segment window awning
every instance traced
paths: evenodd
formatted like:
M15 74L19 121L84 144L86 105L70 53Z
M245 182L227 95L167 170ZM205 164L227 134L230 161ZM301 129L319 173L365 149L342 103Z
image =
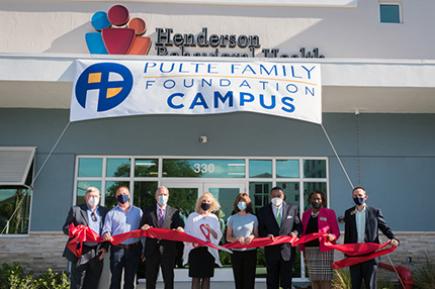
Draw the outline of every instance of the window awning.
M35 153L36 147L0 147L0 186L28 186L30 185L33 172L33 164Z

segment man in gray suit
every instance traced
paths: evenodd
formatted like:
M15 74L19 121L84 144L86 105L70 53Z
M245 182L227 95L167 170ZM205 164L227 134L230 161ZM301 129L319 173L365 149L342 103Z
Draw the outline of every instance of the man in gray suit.
M298 213L297 206L288 204L284 201L285 195L283 189L279 187L273 187L270 194L271 203L260 209L257 215L259 224L259 235L262 237L269 237L273 238L276 236L286 235L297 236L301 233L301 222ZM267 273L266 279L267 289L278 289L280 286L284 289L292 289L292 272L295 255L295 249L288 244L272 246L265 247L265 253Z
M71 285L70 289L97 289L103 267L103 259L109 245L109 243L98 244L85 242L83 247L82 256L76 257L66 246L64 251L63 256L71 262L71 273L70 277ZM68 235L68 229L70 224L87 226L100 235L108 209L99 205L100 193L98 189L94 187L89 187L86 191L85 198L86 204L74 206L70 209L63 228L63 232Z

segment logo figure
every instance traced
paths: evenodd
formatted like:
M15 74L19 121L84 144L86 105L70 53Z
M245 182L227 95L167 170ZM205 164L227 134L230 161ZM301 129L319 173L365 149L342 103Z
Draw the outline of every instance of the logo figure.
M77 80L75 91L76 99L83 108L86 108L86 100L88 91L94 90L98 90L98 100L97 111L101 112L109 110L117 106L126 99L132 88L133 81L133 77L129 69L123 65L115 63L99 63L90 66L84 70Z
M128 9L121 5L114 5L109 9L107 13L103 11L99 11L93 14L91 18L91 23L93 27L98 32L90 32L85 35L86 42L88 49L91 54L124 54L147 55L151 46L151 38L142 36L146 31L146 25L144 20L140 18L134 18L130 20Z

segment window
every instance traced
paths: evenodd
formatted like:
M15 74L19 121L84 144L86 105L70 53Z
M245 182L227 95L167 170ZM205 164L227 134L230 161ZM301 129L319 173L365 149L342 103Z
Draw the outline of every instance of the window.
M163 159L163 177L188 178L244 178L245 174L245 162L241 159Z
M122 185L130 188L133 204L142 207L150 206L154 201L154 192L159 184L174 181L180 181L188 185L204 182L226 183L242 182L249 190L255 211L269 203L271 187L281 186L285 193L287 202L297 205L302 212L308 205L306 197L313 190L323 190L328 196L328 163L326 158L288 158L283 157L223 158L175 158L131 156L78 156L76 162L75 191L75 204L83 204L86 188L93 185L101 190L101 204L110 208L117 204L114 197L116 188ZM177 205L181 204L186 197L191 203L197 197L189 193L188 197L179 189Z
M287 202L298 206L301 211L305 210L309 204L306 196L314 190L319 190L324 192L328 196L328 181L327 160L324 158L302 158L294 159L277 158L275 159L260 159L262 160L253 159L249 161L250 180L249 187L249 191L253 196L254 207L257 210L269 202L270 195L270 191L273 186L278 186L283 189Z
M29 189L23 187L19 188L15 187L4 187L0 189L0 235L9 234L28 234L29 230L30 211L31 201L31 193Z
M380 6L380 22L383 23L402 23L401 19L400 6L399 4L391 3L381 3Z
M34 171L34 158L36 147L0 147L0 235L15 234L28 234L29 230L31 199L31 192L30 187L32 183Z

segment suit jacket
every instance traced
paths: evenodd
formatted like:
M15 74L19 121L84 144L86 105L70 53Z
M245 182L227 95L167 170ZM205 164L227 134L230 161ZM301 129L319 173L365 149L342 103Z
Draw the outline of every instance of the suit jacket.
M145 243L144 254L146 258L152 255L158 250L160 245L162 248L162 253L166 256L173 256L175 259L177 247L176 246L177 242L173 241L161 240L150 238L146 238ZM179 227L184 227L184 223L179 213L178 209L176 209L167 205L166 207L165 216L163 224L161 228L171 229L175 229ZM154 227L158 228L157 203L153 207L145 208L141 223L141 227L145 224Z
M379 243L379 230L381 230L384 235L391 239L395 238L395 237L392 231L385 221L382 213L379 209L371 207L366 207L365 238L364 242L370 242ZM358 241L355 212L356 208L357 207L353 207L345 211L344 222L345 220L345 232L344 243L357 243Z
M281 219L281 223L279 226L273 213L272 204L266 205L265 207L261 208L257 215L259 224L259 233L260 237L265 237L271 234L275 236L284 235L289 235L293 231L297 231L299 235L301 232L301 222L298 214L298 210L296 206L283 202L283 211ZM284 245L270 246L265 247L265 254L266 258L277 258L282 257L284 261L289 261L295 253L294 248L291 248L290 244L282 244Z
M340 235L340 232L335 211L327 208L320 208L317 220L318 222L318 228L320 232L328 233L334 235L338 239ZM302 218L303 234L306 234L307 227L311 216L312 209L310 208L304 212ZM332 249L325 247L321 241L319 246L321 252L332 250ZM299 247L301 251L304 249L304 245L300 245Z
M81 205L73 206L70 210L68 214L65 222L63 226L63 232L68 236L68 229L70 224L88 226L89 222L87 212L87 208L88 210L86 203ZM85 264L91 259L95 257L96 253L91 247L83 246L83 255L79 258L77 257L65 246L63 257L67 258L68 260L73 262L77 262L77 264ZM101 217L100 228L100 234L104 223L105 216L109 210L106 207L100 206L97 209ZM99 245L100 246L107 249L109 247L109 243L107 242Z

